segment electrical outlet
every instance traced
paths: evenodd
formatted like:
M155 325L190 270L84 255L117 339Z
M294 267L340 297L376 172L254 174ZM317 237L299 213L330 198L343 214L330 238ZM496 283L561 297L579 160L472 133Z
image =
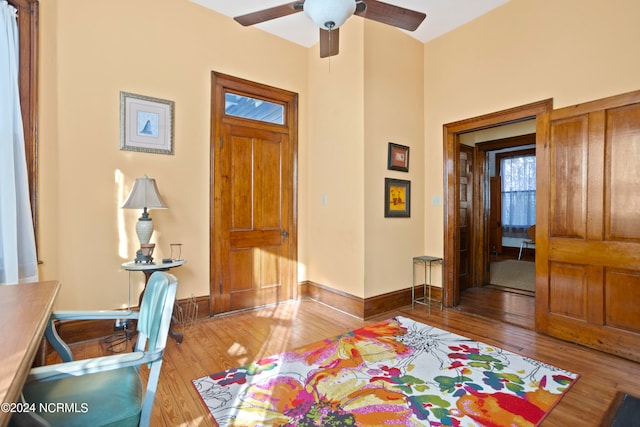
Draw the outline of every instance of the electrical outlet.
M130 320L128 319L117 319L114 323L114 331L116 331L126 329L130 329Z

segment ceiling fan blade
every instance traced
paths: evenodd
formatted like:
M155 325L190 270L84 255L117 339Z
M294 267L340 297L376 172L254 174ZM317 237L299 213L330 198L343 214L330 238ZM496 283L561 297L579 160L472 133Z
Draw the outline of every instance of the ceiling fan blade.
M266 9L239 16L234 18L237 22L244 26L248 26L260 23L292 14L302 11L302 6L305 1L296 1L290 3L281 5Z
M331 31L320 28L320 57L323 58L337 55L339 52L339 28L332 29Z
M381 2L376 0L363 0L367 7L362 10L359 6L354 14L365 18L397 27L405 30L412 31L416 30L427 16L424 13Z

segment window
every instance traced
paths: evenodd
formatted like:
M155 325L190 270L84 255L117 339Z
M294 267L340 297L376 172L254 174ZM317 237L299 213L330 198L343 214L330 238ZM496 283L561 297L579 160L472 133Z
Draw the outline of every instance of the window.
M225 114L243 118L261 121L275 124L284 125L284 105L279 104L259 99L228 92L225 95Z
M527 228L536 223L536 159L535 154L515 155L511 154L507 157L501 157L500 162L500 171L502 183L502 216L503 236L510 237L527 238Z
M19 83L20 99L25 137L25 148L32 215L37 247L38 241L38 172L37 167L38 163L37 118L38 93L37 82L38 58L38 33L39 5L38 0L8 0L10 4L18 10L18 25L20 34L19 47Z

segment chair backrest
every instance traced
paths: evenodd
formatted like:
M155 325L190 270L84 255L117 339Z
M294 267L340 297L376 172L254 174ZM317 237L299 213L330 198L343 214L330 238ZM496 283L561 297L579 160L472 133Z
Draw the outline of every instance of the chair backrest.
M533 242L535 242L535 234L536 228L535 224L529 227L527 232L529 239Z
M161 350L166 346L166 342L171 320L177 286L177 281L176 277L169 273L157 271L152 274L146 286L140 308L137 330L140 336L136 344L136 351L145 351L145 346L147 351L156 351Z
M159 353L157 359L151 363L141 414L139 426L149 426L151 414L162 363L162 357L171 323L178 281L174 275L164 272L154 272L148 281L141 304L137 327L138 335L135 350L150 353Z

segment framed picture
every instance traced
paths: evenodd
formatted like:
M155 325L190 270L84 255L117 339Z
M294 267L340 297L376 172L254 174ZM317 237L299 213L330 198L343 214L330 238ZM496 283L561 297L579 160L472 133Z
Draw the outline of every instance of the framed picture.
M385 217L410 217L411 182L407 180L394 179L390 178L385 178Z
M120 91L120 149L124 150L174 155L174 102Z
M389 142L388 151L388 170L394 170L408 172L409 168L409 153L410 149L409 147Z

